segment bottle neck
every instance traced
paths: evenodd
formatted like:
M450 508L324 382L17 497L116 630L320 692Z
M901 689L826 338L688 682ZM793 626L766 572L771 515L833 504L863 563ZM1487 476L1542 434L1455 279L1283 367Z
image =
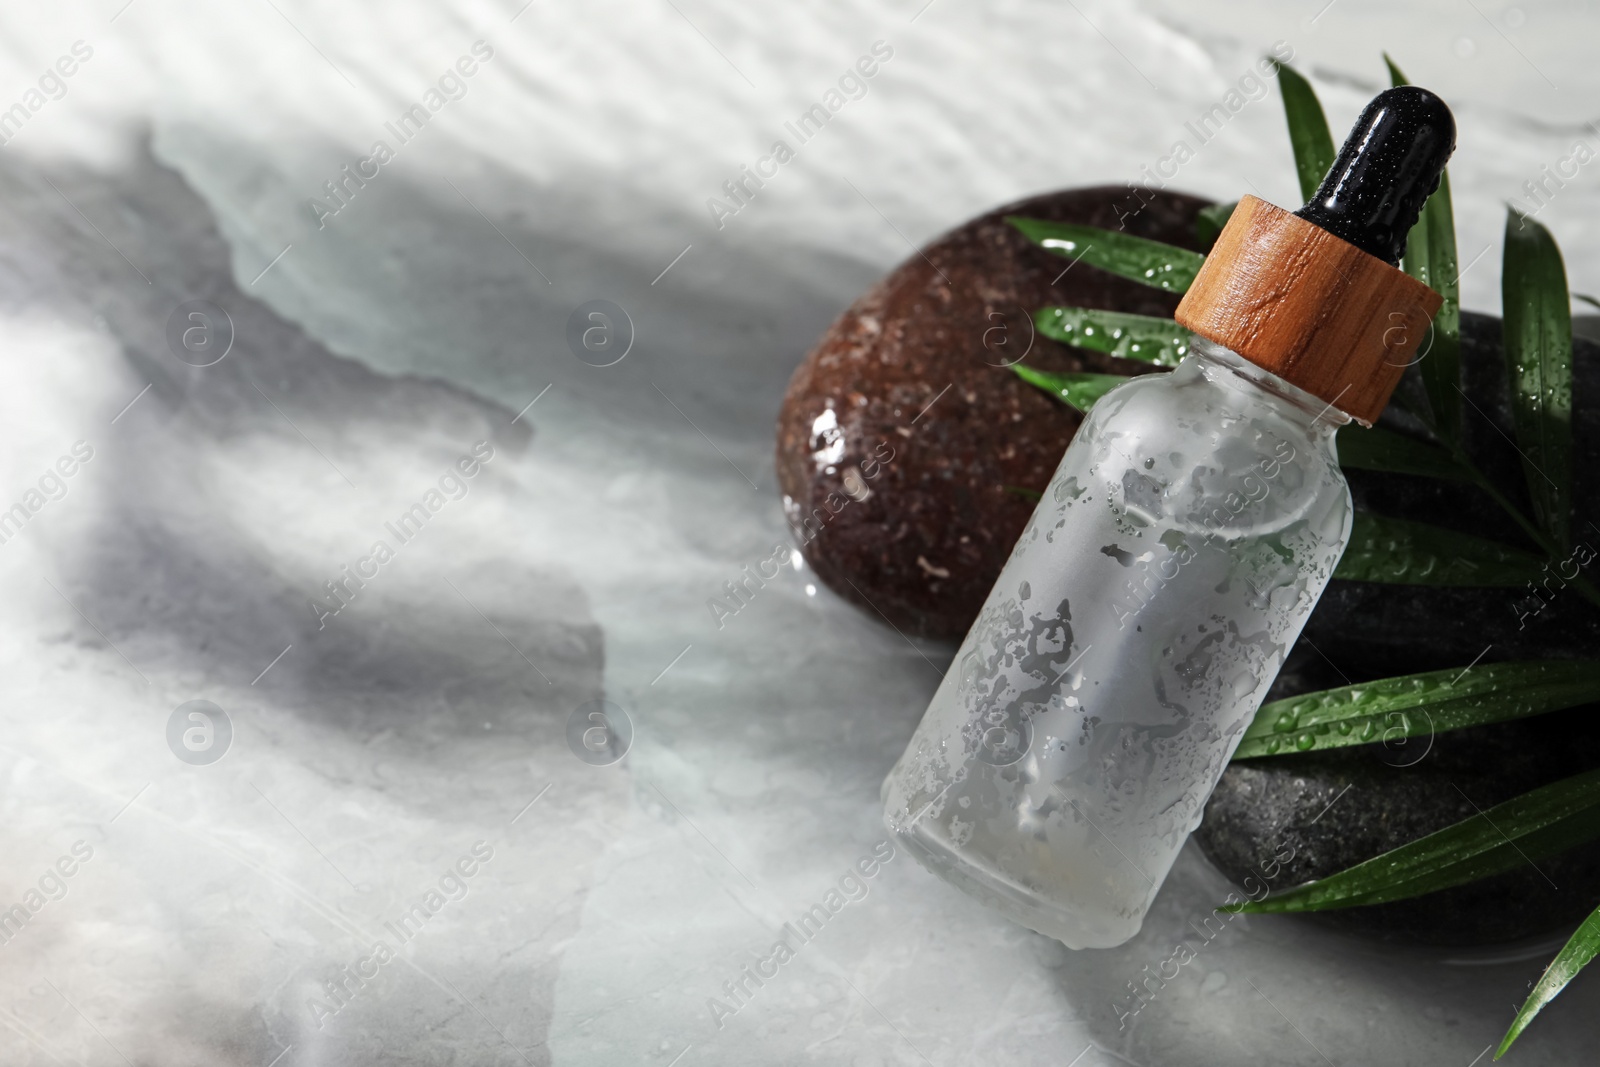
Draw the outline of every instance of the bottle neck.
M1323 400L1255 364L1233 351L1196 335L1191 343L1191 354L1198 359L1207 378L1225 387L1270 395L1287 418L1304 427L1307 432L1331 436L1342 426L1351 421L1351 416Z

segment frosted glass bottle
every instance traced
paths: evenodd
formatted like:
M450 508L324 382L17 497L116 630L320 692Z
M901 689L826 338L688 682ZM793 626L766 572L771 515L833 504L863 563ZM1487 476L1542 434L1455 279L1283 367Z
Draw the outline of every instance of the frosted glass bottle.
M1336 460L1334 433L1350 416L1228 350L1197 337L1190 354L1172 373L1137 377L1106 394L1086 417L902 758L883 784L886 822L910 853L931 870L1025 925L1075 948L1116 946L1134 935L1220 775L1338 563L1351 528L1351 497Z

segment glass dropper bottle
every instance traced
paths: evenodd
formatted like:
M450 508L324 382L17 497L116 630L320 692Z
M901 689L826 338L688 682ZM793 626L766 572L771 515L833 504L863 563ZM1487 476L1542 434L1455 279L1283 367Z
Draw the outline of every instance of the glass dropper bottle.
M1351 496L1336 459L1334 432L1352 419L1368 426L1379 416L1441 302L1438 294L1396 269L1406 238L1454 147L1454 121L1442 100L1422 88L1399 86L1367 105L1314 198L1293 214L1251 196L1242 198L1174 317L1196 334L1190 355L1169 374L1138 376L1103 396L1085 419L883 791L886 824L921 864L1015 920L1075 948L1116 946L1132 937L1344 551L1351 525Z

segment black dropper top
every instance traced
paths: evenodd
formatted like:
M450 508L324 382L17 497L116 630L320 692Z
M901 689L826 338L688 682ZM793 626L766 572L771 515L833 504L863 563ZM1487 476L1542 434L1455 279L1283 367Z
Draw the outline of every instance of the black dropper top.
M1450 110L1438 96L1418 86L1399 86L1380 93L1365 107L1316 193L1296 214L1391 265L1399 265L1409 232L1416 221L1428 196L1437 188L1439 178L1455 146L1455 126Z

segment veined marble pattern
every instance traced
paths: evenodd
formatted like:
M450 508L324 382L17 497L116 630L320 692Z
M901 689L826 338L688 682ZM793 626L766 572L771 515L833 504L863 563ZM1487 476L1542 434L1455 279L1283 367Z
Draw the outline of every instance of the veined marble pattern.
M928 701L951 650L908 642L788 567L730 617L707 604L787 538L771 470L771 425L787 376L826 323L916 243L993 204L1052 187L1137 180L1279 40L1314 79L1338 130L1383 81L1379 47L1456 106L1462 137L1452 171L1468 308L1496 311L1502 207L1584 143L1600 150L1596 13L1577 3L1028 4L841 0L788 7L705 0L589 4L95 1L13 7L0 16L0 319L7 348L0 411L0 511L22 503L28 521L2 530L0 906L26 912L0 929L0 1061L7 1065L816 1064L1462 1064L1496 1041L1549 949L1469 961L1383 950L1280 920L1238 917L1208 939L1194 930L1228 887L1189 849L1135 941L1117 950L1074 953L989 914L899 856L881 862L878 787ZM1254 100L1248 100L1169 180L1180 189L1294 202L1295 184L1275 89ZM1600 161L1545 196L1574 290L1600 292ZM1600 988L1586 975L1549 1008L1512 1055L1525 1063L1586 1063ZM624 309L632 347L611 367L578 360L567 343L573 310L597 299ZM175 309L201 299L227 312L233 345L214 366L179 361L168 338ZM597 767L573 755L568 720L601 699L624 709L634 733L624 761ZM168 720L193 699L223 708L233 731L225 757L205 766L174 758ZM1132 1016L1127 985L1164 970L1184 937L1199 951ZM707 203L757 165L769 176L731 215ZM832 91L849 101L803 141L788 129ZM784 933L820 903L830 918L802 936Z

